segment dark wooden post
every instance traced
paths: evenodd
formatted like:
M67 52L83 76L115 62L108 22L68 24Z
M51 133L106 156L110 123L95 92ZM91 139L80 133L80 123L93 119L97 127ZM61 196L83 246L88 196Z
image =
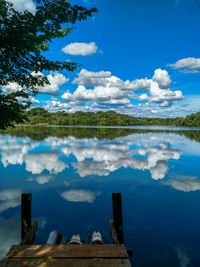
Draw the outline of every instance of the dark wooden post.
M21 240L23 240L25 236L28 232L31 227L31 204L32 196L31 194L23 193L21 196Z
M122 208L122 202L121 193L112 193L112 197L113 215L113 221L119 244L123 244L124 243L123 228Z

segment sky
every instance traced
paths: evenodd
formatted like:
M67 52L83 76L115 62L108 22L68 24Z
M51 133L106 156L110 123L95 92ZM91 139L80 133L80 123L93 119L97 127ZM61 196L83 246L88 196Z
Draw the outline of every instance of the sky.
M33 106L40 106L50 111L59 111L63 110L68 112L83 111L95 112L112 110L116 112L133 116L158 117L172 117L183 116L200 111L199 105L200 97L200 37L199 33L200 17L200 0L194 0L78 0L73 0L72 3L77 3L89 7L97 7L98 11L93 18L89 18L87 21L76 23L74 31L63 39L57 39L52 42L46 55L49 59L78 62L80 66L72 74L66 71L54 73L47 73L51 84L43 87L38 87L39 93L33 100ZM35 5L33 0L7 0L13 3L16 9L22 11L27 8L31 13L35 13ZM16 89L16 84L7 85L6 90Z

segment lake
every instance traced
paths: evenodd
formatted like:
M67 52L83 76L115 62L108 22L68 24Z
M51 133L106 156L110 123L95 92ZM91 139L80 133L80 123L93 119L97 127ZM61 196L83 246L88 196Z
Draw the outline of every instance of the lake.
M45 243L49 232L56 229L63 233L63 242L67 242L73 233L79 233L84 241L89 243L89 238L94 230L100 230L103 234L105 242L111 242L108 226L108 222L112 215L112 207L111 196L112 192L122 192L125 242L127 248L132 248L134 252L132 261L136 267L151 267L162 266L183 267L200 266L200 135L200 131L186 131L182 129L175 131L164 129L97 129L30 127L26 128L18 127L9 132L0 134L0 256L4 255L12 244L17 244L20 240L20 197L22 192L32 193L32 211L34 220L39 220L40 224L35 243Z

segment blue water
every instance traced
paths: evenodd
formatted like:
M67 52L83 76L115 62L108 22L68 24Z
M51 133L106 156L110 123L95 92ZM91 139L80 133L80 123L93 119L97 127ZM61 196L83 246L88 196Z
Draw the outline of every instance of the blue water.
M59 129L48 133L34 134L34 128L33 133L25 134L18 131L17 134L0 134L0 256L4 255L12 244L17 244L20 240L20 197L22 192L32 193L33 203L32 209L34 220L39 220L40 224L36 239L36 243L46 243L49 231L56 229L63 233L63 242L67 241L73 233L79 233L84 241L89 243L89 237L94 230L99 229L103 234L106 242L111 242L107 223L112 216L112 209L111 196L112 192L121 192L123 199L124 230L126 247L133 249L134 253L132 260L135 266L143 267L147 266L200 267L200 142L200 131L188 132L159 132L155 131L117 132L113 129L97 132L89 130L85 133L83 129L78 129L75 133L66 131L59 135Z

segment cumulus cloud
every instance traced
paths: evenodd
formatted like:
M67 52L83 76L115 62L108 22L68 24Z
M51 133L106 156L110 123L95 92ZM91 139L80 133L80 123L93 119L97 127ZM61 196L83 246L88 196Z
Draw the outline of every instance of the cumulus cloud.
M168 66L172 67L170 68L181 70L187 73L196 73L200 72L200 58L190 57L187 58L184 58L179 60L173 64L168 64Z
M36 177L36 181L37 183L42 185L43 184L49 183L49 182L53 180L54 176L48 175L41 175Z
M160 69L156 69L153 76L152 81L156 82L161 89L167 89L169 88L171 83L171 79L167 71L165 70L163 70L159 68Z
M15 98L20 102L30 102L33 104L31 105L38 106L40 103L40 101L34 97L32 96L27 97L29 98L17 97Z
M121 98L123 99L112 99L103 101L102 104L111 105L131 105L131 103L130 99L126 98Z
M56 174L62 172L67 166L65 163L60 160L57 154L51 153L38 153L36 154L27 154L24 159L24 161L26 165L26 171L28 171L32 173L33 174L40 174L45 170L51 173Z
M85 43L74 42L72 43L71 43L62 48L62 51L66 54L72 55L77 56L75 55L82 56L86 56L94 54L97 52L98 48L95 42Z
M167 162L163 160L158 160L155 165L156 166L150 167L150 171L151 175L154 180L163 179L166 175L168 171L169 168Z
M59 73L55 72L57 73L51 73L46 76L50 84L47 84L43 86L35 86L35 90L36 89L41 93L53 94L57 94L59 90L59 87L63 85L69 81L69 78L66 78L63 74ZM14 82L10 83L9 84L2 87L2 92L5 94L7 94L19 91L24 90L28 91L28 89L21 87L18 83ZM35 76L41 77L45 75L40 72L32 72L32 75ZM33 100L35 100L29 98L28 101ZM19 100L20 102L20 99Z
M85 177L91 175L106 176L120 168L131 168L141 170L147 170L150 172L152 179L158 180L159 179L163 179L166 175L169 169L168 160L172 159L177 160L180 158L181 152L177 149L172 148L171 140L164 141L166 137L160 137L160 134L135 134L127 137L119 138L109 142L104 140L101 141L93 139L93 140L88 139L80 140L70 137L63 140L52 138L48 139L49 144L52 144L54 148L62 145L61 151L66 156L72 155L78 160L72 164L73 166L81 177ZM137 149L130 149L133 143L137 145Z
M1 160L4 166L25 164L26 169L34 174L39 174L38 182L42 183L53 179L53 175L41 172L46 171L55 174L63 171L67 166L60 158L56 151L60 151L63 156L68 157L71 155L76 159L72 165L81 177L92 175L106 176L111 172L123 167L149 171L154 179L161 179L165 177L169 168L168 160L178 160L183 152L186 155L200 155L200 144L194 141L191 141L182 136L171 134L150 133L148 134L134 134L129 136L117 138L113 140L81 139L77 139L73 137L66 137L62 138L54 137L49 137L44 140L42 145L48 148L53 153L42 153L33 148L40 147L40 141L34 141L28 138L18 138L7 135L0 135L0 150ZM189 182L198 185L198 180L194 179ZM137 147L132 149L133 144ZM185 178L179 181L185 181Z
M87 86L95 86L93 87L99 86L108 88L112 87L116 87L121 90L134 90L145 89L149 86L150 82L150 80L146 78L142 79L138 79L131 81L127 80L123 81L123 80L113 75L112 74L111 72L107 71L99 71L95 72L89 71L85 69L82 69L78 75L73 81L74 84L82 85Z
M22 89L22 88L19 84L14 82L11 82L6 85L2 86L2 92L5 94L13 93L19 91L23 90Z
M92 111L96 111L104 109L110 109L109 105L116 106L115 111L125 113L125 110L120 109L120 107L126 108L128 110L129 108L128 114L132 112L132 115L137 106L133 105L131 100L136 100L145 102L151 104L157 104L161 108L165 108L171 106L173 102L183 99L182 90L172 90L170 87L172 81L167 71L160 69L156 69L151 79L146 78L133 80L123 80L113 75L108 71L99 71L95 72L82 69L78 74L76 78L73 80L73 84L78 84L77 89L73 93L68 90L62 95L62 98L67 101L78 101L79 103L84 102L85 108ZM139 94L142 90L146 90L146 93ZM87 102L91 102L88 108L87 106ZM77 106L76 110L81 108ZM157 110L153 108L152 110Z
M0 194L0 213L1 213L10 208L14 208L20 205L21 201L21 195L22 191L19 189L6 189L8 190L1 191Z
M85 79L90 78L88 79L95 78L108 78L112 76L111 72L109 71L99 71L95 72L86 70L87 69L82 69L79 73L77 78L74 79L74 83L76 83L84 85L85 84L86 86L85 81ZM90 81L89 79L89 83L90 85Z
M70 164L81 177L85 177L91 175L106 176L115 171L121 168L130 168L149 172L152 178L156 180L165 178L170 167L169 160L179 160L182 152L186 155L199 154L200 148L200 144L185 138L186 137L173 134L157 133L145 133L141 134L133 134L128 136L116 138L112 140L99 140L95 138L87 139L78 139L72 136L60 138L56 137L49 137L42 141L42 146L47 148L53 153L42 153L38 151L30 149L40 145L40 142L32 141L32 145L28 143L29 138L12 138L7 135L0 136L0 150L2 162L7 166L10 164L25 164L25 169L33 174L38 174L35 179L40 184L44 184L53 180L53 174L59 173L65 170L67 166L60 158L60 156L66 158L73 156L73 160ZM166 184L182 191L197 190L200 188L198 177L188 177L173 177L166 181ZM7 193L0 193L0 202L2 201L1 211L17 204L13 199L18 199L13 197L9 198L5 203L4 198ZM11 148L11 155L3 153L9 152ZM16 154L12 159L12 153ZM23 149L22 143L25 145ZM50 173L42 173L44 171Z
M165 184L170 186L177 190L185 192L188 192L200 190L200 180L195 176L184 176L181 175L170 178L166 183L165 181Z
M73 202L84 202L93 203L95 201L96 197L99 193L95 193L91 191L87 190L79 189L76 189L72 190L65 191L59 195L63 198L68 201Z
M152 179L158 180L159 179L163 179L167 173L168 169L167 161L170 159L175 159L180 156L180 152L176 150L162 149L160 146L156 147L148 147L143 150L143 155L141 155L141 149L133 151L128 151L129 145L126 151L122 150L120 152L120 144L118 144L118 148L114 149L114 146L112 150L109 145L107 149L105 148L103 153L102 149L97 147L93 148L93 154L89 155L83 148L83 154L79 150L79 158L85 156L84 160L72 164L82 178L83 177L90 175L106 176L120 168L131 168L139 170L149 170L151 174ZM91 158L93 161L86 161L87 158ZM143 156L142 158L138 158L138 155ZM100 157L103 156L103 159Z
M23 164L25 155L39 144L37 143L39 142L33 141L29 138L18 139L15 137L8 135L4 135L6 136L0 136L0 140L1 148L0 147L1 155L1 161L4 167L6 167L11 164L12 165L21 165Z
M12 4L13 4L13 8L18 11L21 12L25 12L23 11L27 10L32 13L35 14L36 10L36 7L33 1L31 0L7 0L7 2L8 2Z
M152 108L151 113L156 114L158 113L158 111L153 109Z
M150 92L150 96L149 101L152 102L157 102L161 104L162 107L163 105L163 103L168 103L168 106L171 102L183 99L183 96L181 91L179 90L173 91L169 89L164 89L160 88L158 83L153 81L152 81L150 85L149 92Z
M109 88L98 86L93 89L86 89L86 87L81 85L80 84L74 93L70 93L69 91L65 92L62 96L63 99L68 100L74 100L72 99L81 100L85 100L89 101L96 100L107 100L123 98L125 97L124 91L123 93L119 88L115 87L107 87Z
M43 107L50 112L52 111L53 112L58 111L56 112L61 111L65 111L70 109L71 107L71 105L67 103L64 103L60 101L57 99L52 99Z
M70 80L63 75L64 74L58 73L52 73L47 75L47 78L50 84L47 84L43 86L36 86L36 88L40 93L57 94L59 90L59 87L63 85L69 81ZM38 75L42 76L44 75L40 72L36 72L38 73L31 73L36 76Z

